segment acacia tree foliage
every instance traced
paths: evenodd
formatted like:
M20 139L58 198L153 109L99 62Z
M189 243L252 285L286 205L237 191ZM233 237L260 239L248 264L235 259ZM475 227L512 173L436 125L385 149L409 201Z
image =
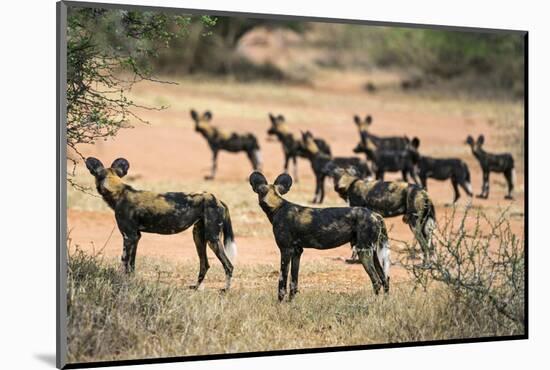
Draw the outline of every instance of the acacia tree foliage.
M127 94L134 84L144 80L155 81L161 83L172 83L155 79L149 62L158 55L159 50L168 47L171 40L185 36L188 28L194 22L202 23L206 31L215 25L215 19L205 16L195 17L154 12L139 12L90 8L69 8L67 24L67 144L78 156L72 159L74 165L68 176L68 181L75 186L79 186L70 178L74 173L74 166L82 156L77 147L82 144L93 144L99 140L104 140L117 134L118 129L129 126L129 120L133 118L143 122L134 109L164 109L165 107L140 106L128 98Z

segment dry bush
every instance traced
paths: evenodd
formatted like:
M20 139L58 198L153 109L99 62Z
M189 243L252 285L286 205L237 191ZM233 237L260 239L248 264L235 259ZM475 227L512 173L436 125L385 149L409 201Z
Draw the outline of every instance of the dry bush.
M525 318L525 277L524 240L523 235L516 235L511 229L508 210L504 210L493 220L477 209L475 216L471 216L471 208L467 207L461 217L455 217L458 211L454 207L450 216L440 221L439 227L435 234L436 246L429 264L419 264L409 263L415 258L418 248L412 244L405 243L401 265L411 273L415 285L427 291L433 291L434 287L445 287L438 292L445 294L440 299L449 303L448 309L456 315L471 317L478 326L490 326L513 333L523 333ZM473 219L474 223L473 228L465 226Z

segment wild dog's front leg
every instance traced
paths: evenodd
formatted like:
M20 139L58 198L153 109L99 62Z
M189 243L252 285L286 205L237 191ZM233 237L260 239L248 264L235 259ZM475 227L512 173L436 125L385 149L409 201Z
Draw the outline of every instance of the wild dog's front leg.
M293 254L291 260L291 276L290 289L289 300L292 300L298 291L298 278L299 274L300 260L303 250L301 247L294 247Z
M213 151L212 158L212 162L211 173L209 176L205 176L205 179L208 180L213 180L215 177L217 169L217 162L218 150L216 149L214 150Z
M198 277L197 284L189 287L192 289L200 290L203 286L203 281L208 270L210 266L208 262L206 248L206 242L204 238L204 226L202 222L198 222L193 229L193 238L195 243L198 256L199 257L200 265Z
M288 174L288 169L289 165L290 155L286 153L285 154L284 170L285 171L283 172Z
M313 200L312 201L314 204L318 202L318 201L320 190L321 185L320 184L320 179L317 175L316 177L316 187Z
M291 259L293 253L292 249L281 249L281 263L279 280L278 285L278 300L283 301L287 291L287 283L289 267Z
M321 192L319 204L320 204L324 201L325 191L324 182L325 184L325 177L323 177L320 184L321 188Z
M481 193L476 197L479 198L487 199L489 195L489 178L490 172L484 170L483 173L483 181Z
M135 269L135 261L137 249L137 245L140 239L141 235L138 231L122 231L123 239L123 252L121 260L123 268L126 273L132 273Z
M297 161L297 157L295 156L292 157L293 165L293 174L294 178L293 179L295 183L297 183L299 182L298 175Z

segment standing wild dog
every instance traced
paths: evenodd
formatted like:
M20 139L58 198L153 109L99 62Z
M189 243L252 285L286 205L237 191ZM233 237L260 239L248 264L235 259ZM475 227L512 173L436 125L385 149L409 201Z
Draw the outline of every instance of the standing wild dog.
M183 231L194 225L193 236L200 262L200 267L197 284L193 288L200 289L209 267L207 257L206 244L210 247L222 264L225 271L226 279L225 291L230 288L233 266L230 260L236 253L236 246L228 207L209 193L197 193L187 194L179 192L159 193L137 190L124 183L121 179L128 173L129 165L127 160L123 158L116 159L108 169L98 159L91 157L86 159L86 165L91 174L95 177L97 190L109 207L114 210L116 221L123 238L123 246L122 263L126 272L134 272L137 247L142 232L161 234L175 234ZM223 233L223 245L220 240Z
M195 130L201 134L207 141L213 155L211 173L209 176L205 176L205 179L210 180L214 179L217 168L217 160L218 152L222 150L235 153L245 151L255 171L261 168L261 163L260 148L256 137L250 133L242 134L232 133L228 133L210 124L212 117L212 113L206 110L201 117L195 110L191 110L190 114L195 123Z
M466 163L460 159L456 158L447 158L443 159L439 158L433 158L425 156L420 156L418 165L420 182L425 190L427 190L427 179L430 178L442 181L445 180L450 179L454 190L454 196L453 203L457 201L460 198L459 185L471 198L472 194L471 182L469 169Z
M480 135L475 144L472 136L467 137L466 142L471 148L472 152L480 164L483 174L483 183L481 193L476 197L480 198L487 199L489 195L489 177L491 172L499 173L503 173L508 186L508 192L504 199L513 199L513 194L515 178L515 172L514 159L510 153L495 154L487 152L482 148L484 141L484 136Z
M392 149L377 149L373 150L366 145L366 141L361 140L357 146L352 151L356 153L365 153L367 160L372 161L372 170L375 174L377 180L384 180L385 172L402 172L403 181L408 182L408 176L411 176L415 184L420 184L417 178L419 157L418 149L419 143L419 139L415 137L412 141L407 143L405 149L396 150Z
M269 116L271 123L271 127L267 130L268 135L275 135L282 145L285 159L284 168L284 172L288 173L289 160L292 160L294 168L293 174L295 182L298 182L297 163L297 157L306 157L305 151L304 151L301 140L296 140L288 128L283 115L274 116L269 112ZM318 138L314 138L317 145L320 150L330 156L331 152L329 145L322 139Z
M386 137L382 137L371 134L368 130L369 127L372 123L372 116L367 115L363 121L358 115L354 115L354 121L358 128L361 141L365 147L368 147L368 140L378 149L397 150L402 150L406 149L409 143L409 139L405 136L401 137L397 136Z
M316 189L312 203L322 203L324 199L324 181L327 175L328 175L325 169L328 163L332 163L336 166L345 168L350 167L354 169L359 177L364 178L371 175L371 172L366 162L356 157L332 157L320 151L310 131L302 132L302 139L303 147L308 159L309 159L316 178Z
M274 237L281 254L281 267L278 288L278 300L282 301L287 291L287 282L289 267L291 271L290 293L289 299L293 298L298 290L298 278L300 258L304 248L311 248L324 250L338 247L348 243L357 249L359 258L371 280L376 295L383 285L385 293L389 291L389 243L383 217L363 207L315 208L301 206L287 201L282 196L290 190L292 183L292 178L286 174L279 175L273 184L268 184L264 175L258 172L253 172L250 176L250 183L254 192L258 194L259 204L271 223L273 228Z
M421 246L424 256L424 263L428 262L430 253L434 248L432 240L433 231L435 227L435 208L427 192L418 186L402 182L364 181L354 176L353 171L329 165L327 169L333 178L335 191L351 206L366 207L384 217L392 217L403 215L403 220L410 228Z

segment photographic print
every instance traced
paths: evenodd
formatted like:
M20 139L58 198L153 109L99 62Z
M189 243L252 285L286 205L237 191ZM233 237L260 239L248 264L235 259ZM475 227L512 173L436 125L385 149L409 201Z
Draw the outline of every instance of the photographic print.
M60 181L58 296L58 366L71 367L342 350L526 338L526 170L526 32L341 20L69 2L58 3L58 78Z

